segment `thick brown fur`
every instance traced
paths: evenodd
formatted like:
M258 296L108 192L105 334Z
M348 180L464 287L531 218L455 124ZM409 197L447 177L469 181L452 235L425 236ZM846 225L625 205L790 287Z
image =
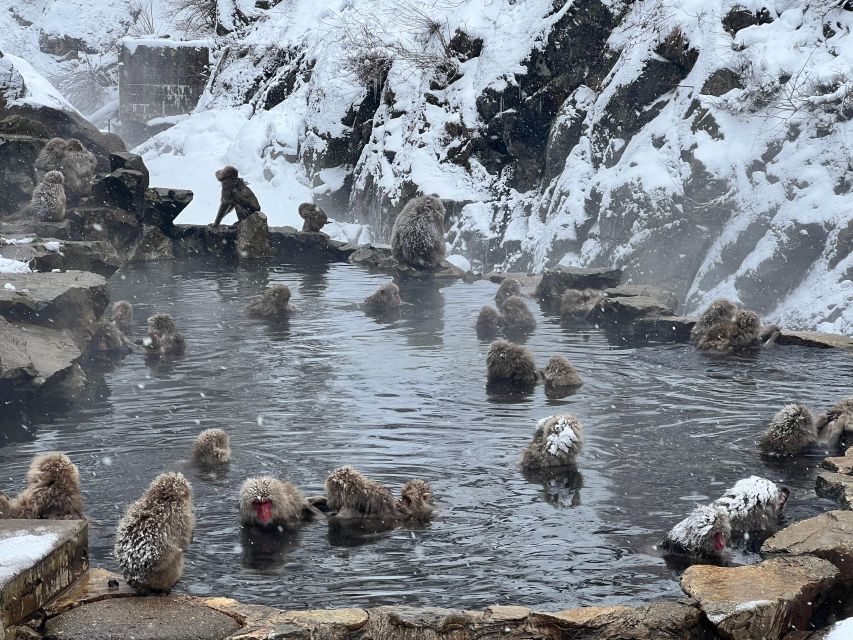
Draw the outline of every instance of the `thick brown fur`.
M726 510L715 505L697 505L689 515L673 527L666 535L662 543L662 547L669 552L689 555L702 558L717 558L722 554L731 538L732 531L731 522Z
M62 171L62 162L66 148L66 141L61 138L51 138L45 145L39 153L35 162L36 179L39 183L43 181L45 174L51 171Z
M560 302L560 313L563 318L586 318L602 297L603 293L590 289L579 290L577 289L568 289L562 294Z
M132 336L134 331L134 323L133 308L130 302L123 300L113 302L112 309L112 321L121 332L127 336Z
M15 517L15 511L13 505L13 500L9 498L6 494L0 491L0 519L10 519Z
M503 328L506 333L516 335L526 335L533 331L536 327L536 321L533 315L522 298L517 296L510 296L504 300L500 308L503 321Z
M760 338L762 330L762 325L761 320L757 313L749 310L739 310L736 315L734 323L729 336L729 346L733 349L742 349L760 346Z
M567 358L561 356L552 356L549 360L545 368L541 372L545 387L546 394L550 396L560 396L565 395L568 390L581 386L583 382L577 371Z
M91 193L92 183L94 178L97 161L93 153L84 148L79 140L73 138L68 140L62 162L62 172L65 177L65 193L72 202Z
M394 498L391 492L384 486L366 477L351 466L347 465L336 469L330 473L325 482L326 497L330 508L336 512L336 517L341 519L364 518L396 518L398 514Z
M425 481L417 479L408 481L403 485L401 492L401 497L396 504L397 511L402 519L408 518L415 519L427 519L432 515L435 509L433 498L432 490L429 484Z
M758 443L759 448L765 455L788 456L795 455L804 451L816 443L818 435L813 417L809 409L804 404L790 404L783 407L773 418L765 433L761 437Z
M296 310L294 306L289 303L291 296L291 291L287 286L279 284L275 284L265 290L262 295L249 304L246 309L247 313L252 316L273 319L286 317L291 313Z
M388 312L392 309L399 307L402 303L399 293L399 289L397 285L393 283L389 283L379 287L376 291L364 300L364 307L367 312L377 314Z
M12 501L11 510L18 519L83 519L84 515L80 487L79 473L76 467L67 456L61 453L48 453L34 457L27 474L27 487Z
M576 459L583 447L583 427L576 417L570 414L560 414L551 416L539 421L532 441L522 454L521 467L523 471L532 473L553 467L558 467L574 465Z
M492 342L489 348L486 361L488 383L508 384L517 387L526 388L534 386L537 380L537 371L533 357L530 351L524 347L505 340L497 340Z
M212 428L201 432L194 443L192 450L191 457L192 462L198 465L205 466L211 466L224 464L228 462L231 454L230 443L228 435L224 430L217 428Z
M35 220L45 222L56 222L64 220L66 216L66 196L63 183L64 179L63 174L57 170L45 173L42 181L34 188L31 198L31 210Z
M239 498L241 523L247 526L270 527L291 527L299 523L303 518L303 507L305 500L302 494L293 484L268 476L260 476L247 479L242 485ZM269 520L264 521L258 517L254 505L260 503L270 503Z
M147 340L143 340L143 345L147 352L156 355L181 355L185 352L186 344L185 338L177 329L174 321L170 315L165 313L157 313L148 318L148 333Z
M409 201L397 217L394 223L391 235L392 250L394 257L399 263L421 270L430 271L435 269L445 256L445 232L444 223L445 209L440 199L429 196L415 198Z
M193 513L192 490L186 478L181 473L163 473L154 479L142 497L128 507L117 527L114 550L115 557L121 567L126 581L140 593L155 592L168 592L179 580L183 571L183 556L192 539L195 522Z
M738 310L736 305L727 299L717 299L701 314L691 332L690 340L698 349L708 351L726 351L729 347L729 338L734 325Z
M89 343L89 352L92 356L111 358L119 358L132 352L131 344L117 326L111 322L99 322L92 325L92 337Z
M328 218L325 212L319 207L313 204L305 203L299 204L298 212L301 218L304 220L302 230L304 232L320 232L324 226L328 223Z
M215 175L221 184L221 202L213 226L218 226L226 215L232 210L236 212L239 222L261 209L258 199L243 179L238 176L238 172L235 167L228 165L216 171Z
M514 278L505 278L501 283L495 296L495 302L500 307L506 299L512 296L522 296L522 286L520 281Z
M848 445L850 438L850 432L853 428L853 396L837 402L818 417L815 422L815 427L818 433L819 442L830 448L838 446L843 438Z
M484 306L479 313L475 326L477 334L480 339L494 339L500 333L503 326L503 319L497 310L489 306Z

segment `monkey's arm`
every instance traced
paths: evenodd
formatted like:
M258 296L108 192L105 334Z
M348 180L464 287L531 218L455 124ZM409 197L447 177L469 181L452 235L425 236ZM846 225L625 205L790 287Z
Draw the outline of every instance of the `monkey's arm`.
M759 335L759 339L763 347L767 347L775 345L777 339L781 332L778 326L774 325L763 326Z
M229 194L224 189L221 198L221 203L214 222L211 224L214 226L218 226L223 218L234 208L234 203L230 193Z
M839 444L845 428L847 420L846 415L834 416L829 416L822 414L816 421L816 427L818 434L818 444L830 448L836 448Z

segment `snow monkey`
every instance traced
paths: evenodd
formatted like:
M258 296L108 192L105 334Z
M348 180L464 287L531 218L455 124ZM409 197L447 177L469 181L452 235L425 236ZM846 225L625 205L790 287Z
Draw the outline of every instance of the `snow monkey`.
M853 397L841 400L832 406L818 417L815 424L819 433L826 434L825 438L828 443L832 444L835 438L849 440L849 431L853 430Z
M241 523L247 526L268 527L293 527L316 511L306 500L300 491L293 484L268 476L260 476L247 479L241 487L239 501Z
M532 441L524 451L522 455L521 464L522 471L529 472L536 472L545 470L549 468L574 465L576 459L583 447L583 429L581 424L572 414L560 414L547 417L538 422Z
M518 336L524 336L532 332L536 327L536 321L533 315L522 298L517 296L509 296L504 301L500 307L504 331L508 334Z
M394 308L399 307L402 303L399 293L399 289L397 285L393 283L389 283L379 287L376 292L367 297L364 302L365 309L368 313L379 314L387 312Z
M65 191L68 197L72 202L76 202L80 197L88 195L91 191L97 163L96 157L91 152L84 148L80 141L72 138L67 141L62 161L62 172L65 177Z
M215 175L221 184L221 202L213 226L218 226L226 215L233 209L236 213L240 222L252 214L261 210L260 205L255 195L242 178L238 177L238 172L236 168L230 165L216 171Z
M246 311L251 316L270 319L285 318L292 312L297 309L289 303L291 296L291 291L287 286L279 284L275 284L265 290L260 297L257 298L246 307Z
M720 498L714 501L711 505L724 509L729 517L732 530L739 533L746 533L754 531L766 531L775 529L787 503L791 491L786 487L780 487L771 481L757 476L751 476L737 482Z
M526 390L531 389L537 381L537 371L532 353L524 347L505 340L495 340L489 347L486 360L487 368L487 379L489 384L504 384Z
M67 456L61 453L47 453L34 458L27 473L26 480L26 487L11 503L11 511L16 519L83 519L84 517L78 469Z
M112 309L112 322L121 332L127 336L133 335L133 308L130 302L123 300L113 302Z
M587 317L603 296L602 292L589 289L580 290L574 289L568 289L562 295L560 301L560 313L563 318L571 318L573 317L583 319Z
M324 226L328 223L328 218L323 209L313 204L305 203L299 204L298 212L301 218L304 220L302 230L304 232L320 232Z
M738 312L736 305L729 300L720 298L714 301L709 306L699 317L691 332L690 339L699 350L716 351L726 351L729 347L729 336Z
M335 512L334 517L338 519L356 519L371 518L389 520L404 520L408 518L426 518L433 512L434 507L431 488L428 483L420 480L409 481L403 487L400 500L395 500L390 490L384 486L368 478L352 467L348 465L332 470L325 482L326 498L329 508Z
M4 492L0 491L0 520L5 519L10 519L15 517L15 513L13 507L13 502Z
M56 222L64 220L66 216L66 196L64 188L64 177L62 173L54 170L46 173L41 181L33 191L31 199L31 210L35 220L45 222Z
M430 485L421 479L411 480L406 482L401 489L401 497L395 504L401 519L409 518L416 519L424 519L430 517L435 509Z
M113 322L99 322L92 326L92 335L89 345L89 354L93 356L110 359L116 359L125 356L133 351L132 345Z
M174 321L170 315L165 313L157 313L148 318L148 333L146 338L141 341L148 353L156 355L181 355L185 352L186 342L184 336L178 332Z
M544 381L545 391L546 395L550 397L563 397L568 394L571 390L581 386L583 382L577 371L569 361L569 360L562 356L552 356L549 360L545 368L541 371L541 376Z
M35 169L37 182L41 183L48 172L62 170L62 161L66 148L66 141L61 138L51 138L45 145L39 153L35 162Z
M182 557L192 539L195 522L193 512L192 489L185 477L179 473L165 473L157 476L140 499L130 505L117 525L114 554L122 570L125 580L140 593L153 592L169 592L182 576L184 562Z
M694 556L702 558L716 558L720 557L731 539L732 528L730 518L726 510L714 505L697 505L689 515L673 527L666 535L662 543L663 548L669 552Z
M499 313L492 307L488 306L484 306L479 313L475 326L476 331L479 338L485 340L493 340L500 332L503 325L503 319Z
M790 404L783 407L772 419L767 429L759 440L758 445L763 454L777 456L790 456L799 454L816 445L832 449L838 447L847 420L832 419L828 416L836 414L821 415L816 422L807 406L800 404ZM843 408L843 402L828 411Z
M228 434L224 430L217 428L213 428L202 431L197 438L192 448L191 459L193 463L202 466L212 466L224 464L229 462L231 453Z
M500 307L506 299L512 296L522 296L522 289L521 282L514 278L505 278L501 283L495 296L495 302Z
M445 209L440 199L430 196L413 198L405 206L395 220L391 235L391 241L393 256L399 263L421 270L430 271L435 269L445 256L445 232L444 223Z

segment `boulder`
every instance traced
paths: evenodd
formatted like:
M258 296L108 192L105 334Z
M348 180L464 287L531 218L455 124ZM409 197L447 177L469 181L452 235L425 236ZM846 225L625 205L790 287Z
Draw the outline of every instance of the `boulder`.
M826 457L821 463L821 467L842 475L853 475L853 447L851 447L846 450L844 456L838 457Z
M145 187L147 190L150 179L150 174L141 156L132 153L126 152L111 152L109 157L110 163L110 170L114 171L122 169L137 171L143 175Z
M50 131L42 124L32 119L18 115L14 115L0 119L0 135L5 134L17 136L24 136L38 138L45 140L50 139Z
M148 187L148 174L137 170L119 168L105 176L93 185L92 189L91 202L110 207L117 207L131 213L140 218L143 216L146 191Z
M584 268L559 266L553 269L546 269L535 291L535 297L542 302L558 305L562 294L568 289L607 289L619 286L622 276L622 269L600 268Z
M160 228L154 227L147 227L142 239L134 251L130 259L131 262L144 262L174 259L172 241Z
M678 299L673 292L647 285L637 285L629 284L607 289L604 292L611 298L640 297L650 298L657 301L665 307L670 308L674 311L678 310L679 303Z
M701 609L723 638L734 640L777 640L792 629L805 629L809 620L835 582L839 572L833 564L816 556L774 558L756 565L733 567L721 567L709 565L693 565L686 570L681 579L681 585L685 592L698 601Z
M77 326L95 321L100 318L109 303L110 297L108 286L104 277L90 272L69 271L56 273L0 274L0 314L8 320L26 322L60 328Z
M673 317L674 309L661 302L658 298L640 295L627 297L607 297L602 299L593 309L589 316L590 320L606 325L618 327L626 327L633 324L637 319L648 318Z
M853 352L853 337L848 337L843 335L809 331L793 331L783 330L777 339L776 343L782 345L788 345L805 346L821 348L840 348Z
M679 343L687 343L690 339L690 334L696 323L696 319L682 316L669 316L638 318L634 323L634 335L644 337L649 340Z
M853 509L853 476L823 471L818 473L816 480L816 492L818 496L834 500L846 509Z
M0 191L0 217L12 214L28 203L35 185L34 178L34 162L46 141L33 137L4 134L0 133L0 183L3 187Z
M0 254L7 258L28 262L32 270L42 272L74 270L89 271L108 278L121 266L122 261L111 243L102 241L60 241L52 239L39 239L30 244L8 245L0 245ZM57 242L60 246L58 251L54 250L50 242ZM47 243L51 248L45 248Z
M175 225L172 231L172 236L175 240L173 246L176 258L200 256L209 256L217 258L233 258L235 254L234 246L236 235L236 230L230 227L221 225L216 227L208 225Z
M536 628L547 622L547 627L566 630L563 637L580 638L594 638L628 640L698 640L710 637L701 613L697 607L675 602L671 603L657 603L637 608L625 606L589 607L568 610L550 614L535 613L531 615L531 621ZM543 633L542 637L552 637Z
M69 211L67 215L68 221L68 234L70 239L91 241L96 240L109 241L120 254L124 254L129 248L137 243L142 234L142 226L134 213L119 208L104 206L85 205Z
M853 511L831 511L793 524L780 531L764 542L760 552L764 554L790 554L797 555L810 554L832 562L840 571L840 578L848 582L853 581Z
M142 220L144 224L162 228L170 227L177 216L192 202L194 192L187 190L160 188L149 188L145 193Z
M360 265L375 269L382 271L391 271L397 268L397 261L394 259L390 245L374 244L367 244L356 247L353 253L348 257L348 262L355 265Z
M266 215L261 212L255 212L237 224L237 234L235 242L235 248L239 257L246 259L268 257L273 255L269 237L269 229Z
M271 227L270 240L275 255L291 258L319 259L332 262L337 261L345 262L356 250L355 246L333 240L326 234L322 232L303 232L291 227Z

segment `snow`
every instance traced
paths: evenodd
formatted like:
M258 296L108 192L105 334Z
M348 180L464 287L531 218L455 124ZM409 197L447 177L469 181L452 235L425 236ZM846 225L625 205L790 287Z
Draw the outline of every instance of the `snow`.
M0 273L27 273L31 272L29 265L27 263L16 260L4 258L0 254Z
M853 618L849 618L836 623L831 629L829 633L824 640L849 640L853 639Z
M4 244L9 245L25 245L34 243L35 237L27 237L19 239L12 238L8 238L0 237L0 245Z
M9 105L44 105L60 110L76 112L73 106L27 61L11 54L4 53L4 60L8 60L23 79L25 90L23 97L11 101Z
M46 250L52 252L58 253L61 249L61 243L58 241L46 241L43 245Z
M212 40L207 39L189 40L181 40L169 38L144 37L138 38L126 37L121 39L121 44L126 47L131 54L135 53L139 46L155 48L170 48L174 49L181 48L209 48L214 44Z
M39 533L24 533L0 539L0 583L13 577L18 573L28 568L48 555L54 547L59 538L55 534L47 532Z
M454 254L446 257L447 261L463 271L467 273L471 271L472 267L470 261L463 256Z

